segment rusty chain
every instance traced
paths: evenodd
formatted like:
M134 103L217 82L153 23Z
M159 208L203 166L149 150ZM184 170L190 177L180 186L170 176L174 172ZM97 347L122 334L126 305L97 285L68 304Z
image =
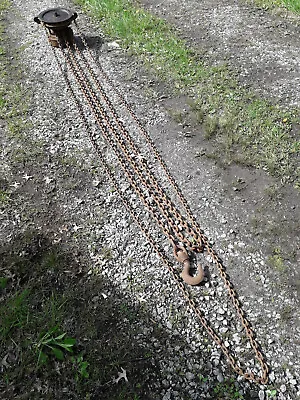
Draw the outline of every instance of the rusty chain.
M169 271L190 308L196 315L207 332L223 352L234 371L248 380L261 384L267 384L269 369L255 336L254 331L244 312L236 291L227 273L222 261L201 229L180 189L171 174L148 133L124 97L115 86L100 64L94 57L83 34L75 21L84 50L80 50L76 42L72 45L66 40L60 43L59 50L53 49L54 56L88 134L89 139L98 155L102 167L111 181L124 205L151 245ZM261 376L257 376L252 372L245 371L239 364L216 331L212 328L192 297L187 287L183 282L177 270L153 238L150 231L131 204L126 195L121 189L103 154L99 145L100 135L92 131L84 110L83 104L87 105L92 111L102 136L112 149L130 185L174 248L179 248L180 243L185 245L190 252L199 253L206 251L216 266L227 290L257 359L261 367ZM183 216L167 194L134 140L123 123L98 76L83 52L86 51L96 66L103 82L106 82L130 116L146 142L150 151L164 172L179 201L183 207L187 217ZM69 73L80 88L83 98L76 93L69 77ZM67 68L67 73L63 67L63 60ZM62 54L63 58L58 57L58 51Z

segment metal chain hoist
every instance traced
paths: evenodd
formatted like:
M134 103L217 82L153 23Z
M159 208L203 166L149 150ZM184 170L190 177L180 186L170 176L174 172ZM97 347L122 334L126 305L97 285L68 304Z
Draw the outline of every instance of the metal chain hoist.
M233 285L220 258L201 229L180 189L166 165L150 136L128 103L109 77L101 65L94 57L76 21L77 14L66 9L57 8L44 11L34 20L45 27L58 66L74 101L92 144L99 157L100 163L111 181L124 205L157 254L168 269L189 307L197 317L209 335L221 349L234 371L248 380L261 384L267 384L269 369L256 338L252 327L246 316ZM220 335L213 329L193 298L186 284L197 285L204 279L203 267L198 266L198 275L190 276L190 254L198 254L204 252L209 255L216 267L222 280L261 368L260 376L242 368ZM175 258L183 265L183 272L180 274L154 239L148 227L121 188L100 147L99 138L104 138L114 154L131 190L136 194L157 225L172 245ZM161 181L142 152L137 142L120 116L112 100L114 95L146 143L148 151L162 170L184 211L185 216L166 192ZM92 130L85 111L85 106L90 109L102 135ZM73 30L69 26L74 21L78 35L74 40ZM77 95L79 88L81 95Z

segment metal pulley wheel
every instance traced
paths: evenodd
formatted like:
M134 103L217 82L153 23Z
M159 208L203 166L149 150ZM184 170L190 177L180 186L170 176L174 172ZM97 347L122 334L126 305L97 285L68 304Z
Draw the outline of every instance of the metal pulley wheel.
M49 41L53 47L58 47L67 43L72 44L74 41L74 37L72 29L68 26L77 18L77 13L64 8L52 8L41 12L38 16L34 18L34 21L39 24L43 24L47 30L48 34Z

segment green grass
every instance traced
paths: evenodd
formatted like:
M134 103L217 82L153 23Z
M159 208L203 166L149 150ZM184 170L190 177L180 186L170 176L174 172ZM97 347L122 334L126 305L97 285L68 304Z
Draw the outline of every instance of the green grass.
M24 91L20 78L20 70L16 62L11 60L11 55L6 46L5 26L4 21L5 14L9 9L10 5L10 1L6 0L1 0L0 3L0 79L0 118L6 121L9 134L13 137L19 137L24 131L30 127L28 122L24 118L28 110L30 94ZM19 53L22 49L14 51L14 59L18 58Z
M254 0L255 2L258 6L267 7L273 7L271 8L277 7L284 8L295 13L300 13L300 1L298 0Z
M298 0L283 0L284 6L288 9L295 12L300 13L300 1Z
M11 4L10 0L1 0L0 3L0 13L6 12L9 8Z
M8 203L9 202L9 198L10 198L8 193L4 190L0 190L0 207Z
M78 394L78 398L86 399L100 385L101 391L100 396L103 400L140 399L139 394L147 392L148 373L146 379L140 367L151 368L149 359L152 353L145 346L141 346L133 340L134 332L139 329L142 316L140 310L126 303L122 295L105 300L98 294L104 291L102 278L95 276L91 279L86 275L79 279L74 270L78 267L71 250L68 254L63 247L52 245L51 241L36 231L27 231L10 243L0 249L1 264L0 269L0 360L7 358L3 374L4 379L1 388L8 390L10 386L23 395L30 392L30 399L40 399L35 386L37 379L54 391L50 397L51 389L45 399L57 398L58 387L63 388L67 387ZM130 386L123 381L116 385L112 384L112 380L123 367L127 371L130 378ZM97 296L98 300L91 300Z
M23 328L26 323L28 315L28 306L27 302L29 291L26 289L19 293L17 292L13 297L8 300L8 302L0 307L1 318L0 327L0 337L2 341L8 338L10 333L13 329L19 328L23 329Z
M284 272L288 269L287 268L284 262L283 255L282 257L282 252L280 248L275 248L272 255L268 257L268 264L273 268L279 272L283 273Z
M229 164L234 162L262 169L286 181L292 181L296 186L300 179L300 170L297 166L300 149L300 142L296 135L292 136L292 129L300 129L297 125L298 110L284 109L258 97L252 92L240 86L235 75L225 64L218 66L211 66L203 63L198 55L180 38L175 30L164 21L125 0L75 0L80 4L98 20L104 33L113 39L119 39L121 46L129 52L139 57L152 73L177 91L187 93L194 98L190 107L196 115L201 116L198 121L203 123L205 138L211 140L214 144L215 152L209 156L218 159L222 159L223 164Z
M0 248L1 265L0 292L2 300L0 306L0 354L3 358L12 343L18 348L19 360L17 370L7 368L7 377L11 380L15 380L15 373L25 374L31 371L35 371L40 368L40 364L50 364L45 367L52 369L52 362L54 358L61 360L72 351L72 348L75 344L75 339L67 337L63 327L64 321L68 318L66 293L50 283L56 273L61 273L68 260L62 252L55 248L49 248L48 242L44 239L35 235L32 231L27 231L19 241L17 240L12 248Z
M7 61L5 52L4 55L0 54L0 66L2 73L2 79L0 85L0 117L6 121L10 137L20 137L24 131L25 131L31 126L24 117L28 110L29 99L30 95L24 91L20 83L15 83L15 81L10 80L9 75L6 71L10 70L11 77L16 71L14 66L11 66Z
M244 397L236 387L233 379L219 383L214 387L213 391L214 397L212 397L216 400L244 400Z

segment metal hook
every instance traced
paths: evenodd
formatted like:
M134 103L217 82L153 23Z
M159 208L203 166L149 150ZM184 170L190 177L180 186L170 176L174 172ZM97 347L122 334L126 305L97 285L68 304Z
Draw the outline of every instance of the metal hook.
M178 262L182 263L183 265L183 270L181 274L182 279L188 284L191 285L198 285L204 278L204 272L203 268L199 265L198 266L198 274L194 277L190 275L189 270L190 272L190 262L189 257L187 252L183 247L174 245L174 255Z

